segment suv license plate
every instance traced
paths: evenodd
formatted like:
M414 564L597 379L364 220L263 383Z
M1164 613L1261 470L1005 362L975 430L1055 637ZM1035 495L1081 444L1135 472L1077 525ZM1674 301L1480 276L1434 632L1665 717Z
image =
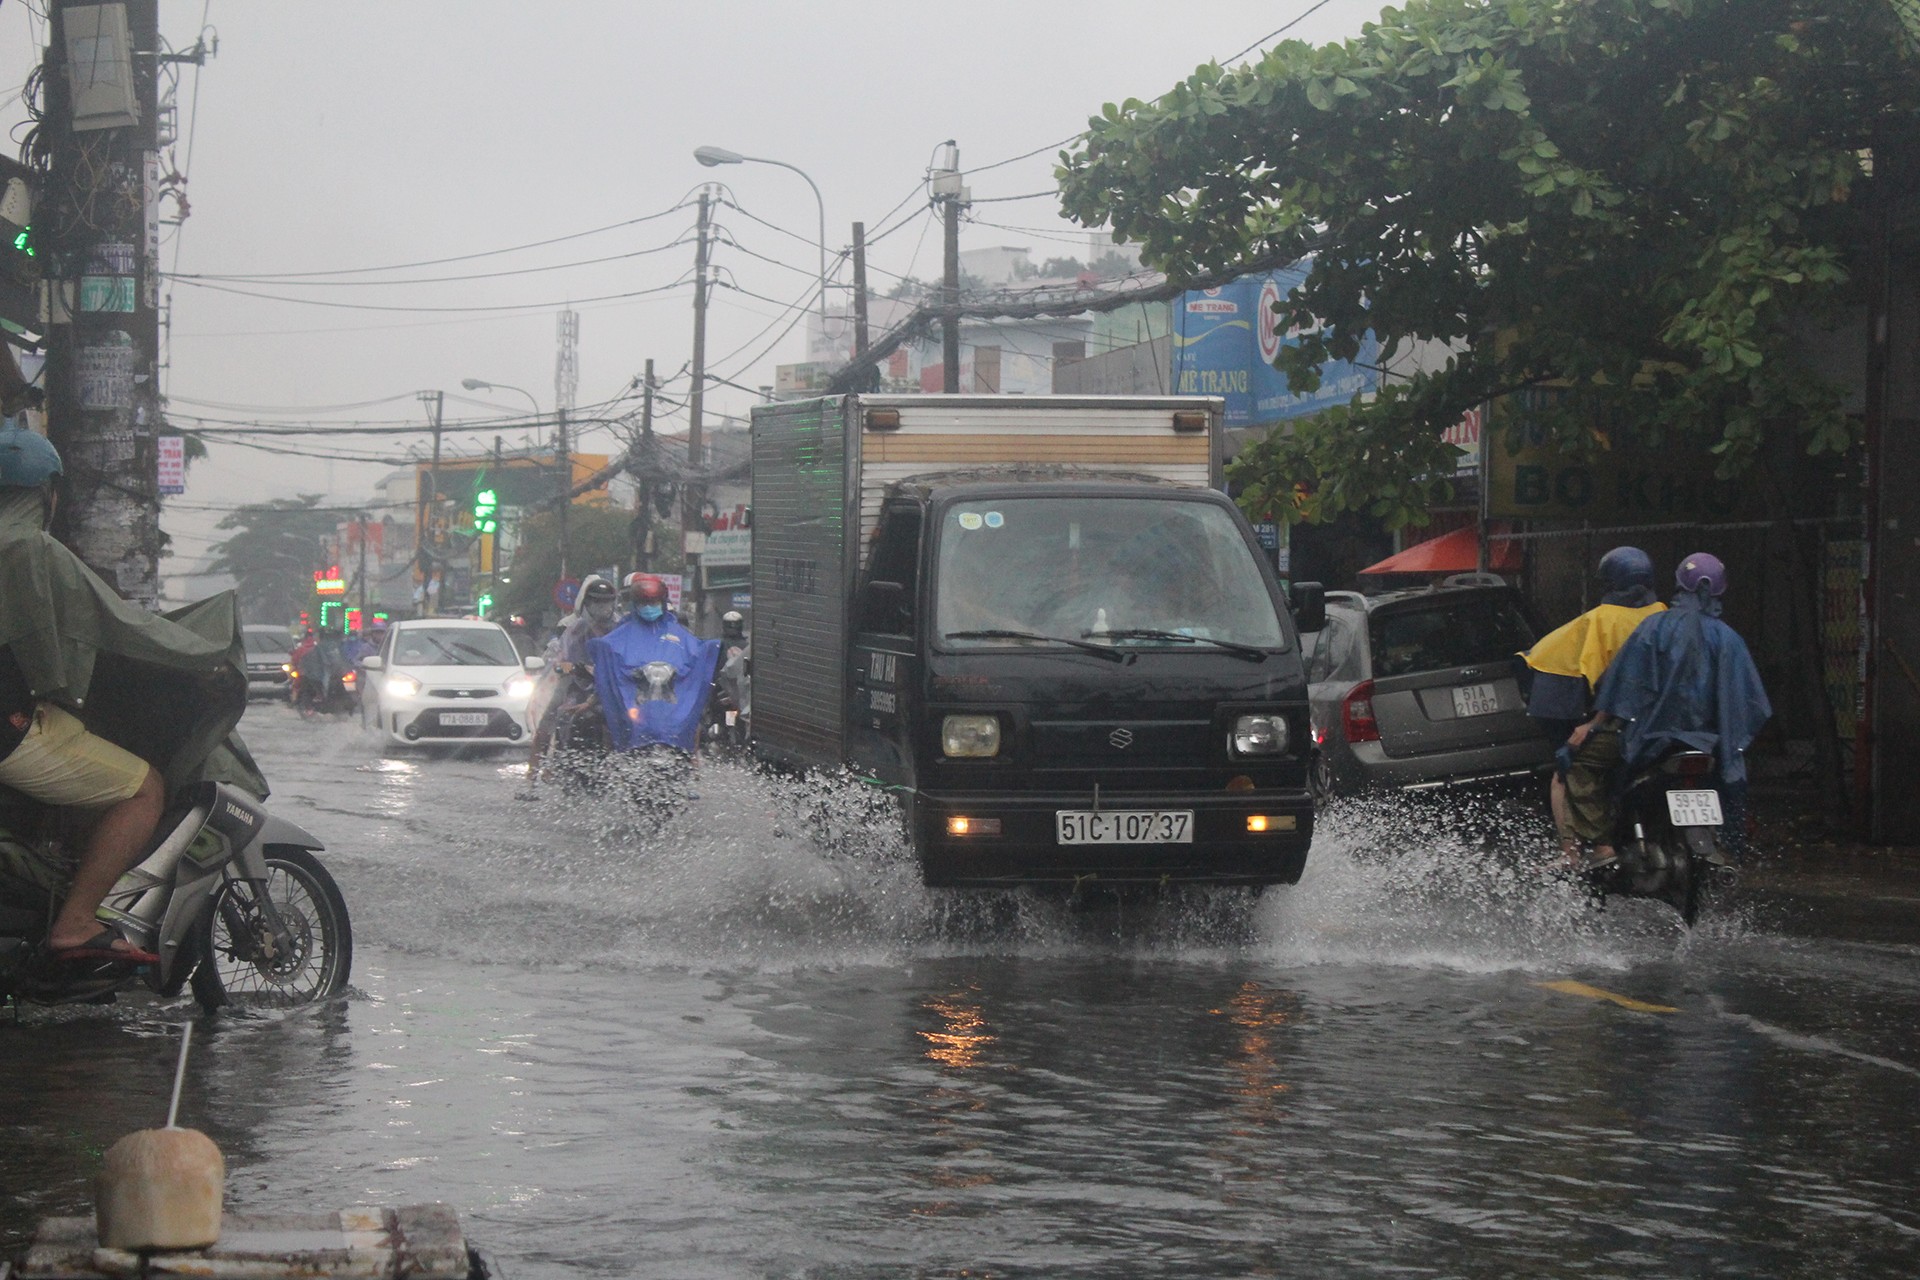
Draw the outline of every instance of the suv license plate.
M482 712L441 712L439 718L439 723L443 726L485 726L489 721L489 714Z
M1499 709L1499 696L1493 684L1475 684L1453 688L1451 692L1456 717L1465 718L1496 713Z
M1193 811L1056 811L1057 843L1062 844L1156 844L1193 842Z
M1720 826L1724 824L1719 794L1715 789L1699 790L1671 790L1666 793L1667 804L1671 821L1679 827Z

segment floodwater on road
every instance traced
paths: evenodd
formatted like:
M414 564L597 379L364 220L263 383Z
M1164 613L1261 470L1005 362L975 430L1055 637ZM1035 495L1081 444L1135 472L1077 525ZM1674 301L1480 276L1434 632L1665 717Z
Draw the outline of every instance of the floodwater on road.
M1737 906L1688 936L1664 908L1634 902L1599 911L1524 859L1362 810L1329 821L1300 884L1259 900L1072 905L1042 896L930 894L885 836L862 832L858 791L708 768L687 811L659 823L609 798L518 799L519 759L393 758L353 722L303 723L278 705L256 707L243 728L277 789L271 807L319 834L354 915L353 994L322 1009L201 1020L181 1115L225 1150L230 1209L268 1211L447 1201L500 1275L942 1277L1914 1275L1919 1270L1920 949L1825 936ZM133 997L111 1007L27 1011L0 1032L6 1123L0 1131L0 1247L13 1252L45 1215L86 1212L102 1150L125 1132L163 1122L179 1023L197 1017L192 1004Z

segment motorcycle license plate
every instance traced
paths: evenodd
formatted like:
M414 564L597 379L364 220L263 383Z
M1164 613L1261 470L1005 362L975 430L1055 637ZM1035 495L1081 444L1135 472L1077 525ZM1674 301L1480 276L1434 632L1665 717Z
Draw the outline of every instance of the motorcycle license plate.
M439 723L443 726L455 727L485 726L491 717L485 712L441 712L439 718Z
M1084 844L1138 844L1193 843L1193 811L1056 811L1057 841L1061 845Z
M1453 688L1451 692L1456 717L1463 718L1492 714L1499 710L1499 700L1496 688L1491 684L1475 684Z
M1676 827L1719 826L1724 824L1719 794L1715 789L1699 790L1671 790L1666 793L1670 819Z

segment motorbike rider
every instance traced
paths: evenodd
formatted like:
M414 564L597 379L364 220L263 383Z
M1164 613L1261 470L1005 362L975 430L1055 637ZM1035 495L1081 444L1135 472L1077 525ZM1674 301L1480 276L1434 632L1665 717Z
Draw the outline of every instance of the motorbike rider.
M1597 574L1606 588L1600 603L1540 639L1523 657L1532 671L1527 710L1556 744L1566 744L1577 727L1590 717L1593 692L1619 648L1646 618L1667 608L1656 598L1652 560L1638 547L1620 546L1608 551L1598 563ZM1563 772L1556 770L1551 783L1550 805L1557 830L1562 833L1562 851L1571 862L1579 858L1578 843L1568 837L1567 791Z
M1616 855L1610 842L1615 781L1645 769L1670 750L1686 749L1712 753L1732 812L1741 813L1746 781L1744 754L1772 710L1745 641L1720 616L1728 579L1724 564L1710 553L1696 552L1684 558L1675 573L1678 591L1669 609L1644 621L1621 646L1595 691L1595 716L1575 729L1563 756L1568 812L1561 839L1594 841L1593 866L1607 865Z
M718 733L730 739L748 709L750 647L742 613L730 609L722 615L721 653L713 690L710 722ZM734 719L728 720L728 712L733 713Z
M694 749L720 651L720 641L698 638L669 612L667 585L656 575L641 573L630 578L631 612L608 633L588 641L588 652L593 665L595 683L614 749L626 751L662 744L690 754Z
M617 591L612 583L597 575L589 575L580 588L575 610L562 631L553 667L556 681L536 731L535 761L539 759L564 718L586 709L594 695L593 667L588 642L611 631L617 623Z
M111 594L73 553L44 532L54 513L62 462L52 443L37 434L11 425L0 430L0 716L0 783L52 807L102 810L78 857L78 864L48 936L48 948L58 959L156 963L160 957L134 947L119 932L95 919L95 913L116 880L139 860L164 808L165 789L160 774L143 759L89 731L61 701L80 705L90 679L98 636L90 634L80 610L51 597L77 574L105 595ZM79 635L64 635L61 623L77 627Z
M301 681L299 697L314 707L328 706L337 683L341 681L349 666L342 629L336 625L323 625L316 637L314 645L294 664Z

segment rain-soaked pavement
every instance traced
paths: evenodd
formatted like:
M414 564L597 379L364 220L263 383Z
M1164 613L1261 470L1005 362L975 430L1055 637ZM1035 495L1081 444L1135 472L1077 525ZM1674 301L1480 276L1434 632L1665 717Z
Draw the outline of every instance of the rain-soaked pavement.
M446 1200L503 1276L1908 1276L1920 1272L1920 950L1908 940L1860 941L1816 901L1775 893L1685 934L1663 909L1634 903L1599 912L1514 860L1351 814L1330 825L1300 886L1272 891L1241 920L1228 907L1083 909L1023 896L951 900L928 894L876 839L826 853L794 818L811 801L852 807L850 796L708 770L691 811L656 829L601 801L516 802L517 760L385 759L355 724L307 724L266 705L245 726L286 815L320 833L355 916L354 994L327 1009L203 1022L182 1112L226 1151L229 1207L262 1211ZM43 1215L88 1211L88 1183L107 1144L163 1119L182 1004L135 999L110 1008L27 1012L1 1031L0 1246L11 1253Z

